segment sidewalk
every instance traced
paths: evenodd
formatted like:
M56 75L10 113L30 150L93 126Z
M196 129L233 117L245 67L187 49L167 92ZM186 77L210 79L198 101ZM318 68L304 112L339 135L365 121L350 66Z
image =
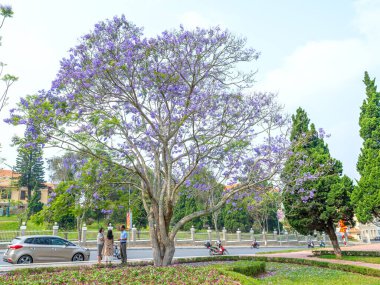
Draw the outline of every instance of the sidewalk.
M258 254L257 256L275 257L279 257L299 259L306 259L326 262L340 264L352 265L371 268L375 269L380 270L380 264L369 263L357 261L340 260L332 259L326 259L322 258L314 257L310 251L301 251L297 252L280 253L266 254ZM342 251L380 251L380 244L378 243L376 244L369 244L352 246L342 247ZM334 250L331 248L326 248L326 250Z

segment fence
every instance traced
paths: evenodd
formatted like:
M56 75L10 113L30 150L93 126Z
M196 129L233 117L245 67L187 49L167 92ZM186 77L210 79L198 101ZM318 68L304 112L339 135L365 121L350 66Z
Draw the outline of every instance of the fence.
M225 243L238 244L248 244L255 240L262 245L280 246L289 245L304 245L309 241L317 242L322 240L326 243L330 242L328 238L325 234L321 234L313 236L306 236L295 233L287 233L279 234L275 231L272 233L254 233L253 229L249 232L242 232L239 230L235 232L229 232L224 228L221 232L212 231L210 228L206 231L196 231L193 226L189 231L182 231L177 233L175 241L178 244L197 245L202 244L207 240L211 241L220 240ZM98 231L88 231L86 225L83 225L81 233L75 232L59 231L59 228L57 224L54 225L52 230L36 231L28 231L24 223L18 231L0 231L0 242L4 243L8 243L17 236L36 235L55 235L66 239L72 241L87 245L96 241ZM129 244L133 246L140 245L150 245L150 235L149 231L140 231L134 227L130 230L129 239ZM112 228L112 225L108 226Z

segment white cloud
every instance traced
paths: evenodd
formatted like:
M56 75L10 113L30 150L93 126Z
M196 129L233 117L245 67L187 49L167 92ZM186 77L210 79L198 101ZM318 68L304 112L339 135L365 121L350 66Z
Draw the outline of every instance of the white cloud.
M355 2L356 14L357 12L356 18L354 22L355 27L370 40L380 41L380 19L379 21L380 13L380 4L378 0L360 0Z
M330 41L310 42L301 47L297 48L293 53L285 58L282 65L266 74L263 81L259 82L258 88L266 90L278 91L281 101L286 104L289 110L293 110L300 105L310 105L326 100L331 100L342 95L337 92L345 85L351 81L362 77L364 71L370 65L376 64L370 49L366 44L356 39L350 39L341 41Z
M358 134L359 130L358 121L361 103L365 96L365 90L362 82L364 71L368 70L372 76L380 76L380 58L378 54L380 47L380 1L357 1L355 6L357 15L353 23L356 29L362 34L357 37L340 40L325 40L308 42L297 48L283 60L278 67L266 73L255 89L278 92L280 101L285 104L286 110L292 114L299 105L308 112L311 119L318 127L323 127L332 133L332 139L328 141L332 155L343 161L346 174L352 177L358 177L355 168L358 155L360 150L361 140Z

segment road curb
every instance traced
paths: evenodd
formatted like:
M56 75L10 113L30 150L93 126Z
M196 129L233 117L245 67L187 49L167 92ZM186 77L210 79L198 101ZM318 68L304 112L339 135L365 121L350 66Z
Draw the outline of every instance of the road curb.
M279 248L283 249L290 248L299 248L296 246L261 246L260 244L260 248ZM199 249L206 248L203 246L179 246L175 248L178 249ZM127 247L127 250L143 250L152 249L152 247ZM228 246L228 248L250 248L250 246L246 245L244 246ZM87 248L91 251L97 251L97 248L91 248ZM7 250L0 250L0 254L2 254ZM301 249L305 247L303 246L298 247Z

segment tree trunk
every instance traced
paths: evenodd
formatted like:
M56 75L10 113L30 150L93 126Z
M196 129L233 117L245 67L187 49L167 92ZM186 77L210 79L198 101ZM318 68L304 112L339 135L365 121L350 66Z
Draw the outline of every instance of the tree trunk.
M32 190L33 190L31 186L29 184L27 187L27 198L28 204L31 202L32 198Z
M212 217L213 215L214 224L215 232L216 230L217 239L220 240L220 235L218 227L218 222L217 224L218 218L218 211L214 211L216 212L213 212Z
M175 248L174 241L172 241L166 244L159 244L153 245L153 257L154 265L157 266L167 266L171 264L172 262L173 256L174 258Z
M342 256L341 250L339 245L337 237L335 231L334 225L331 223L329 223L327 229L327 233L329 237L333 247L334 251L335 254L337 258L341 258Z
M167 234L164 233L159 230L157 224L150 221L150 234L152 242L153 257L154 265L157 266L166 266L170 265L174 256L175 250L175 246L174 241L169 238Z
M155 266L166 266L170 265L174 256L175 249L174 236L170 236L169 226L172 215L172 211L170 209L164 212L160 207L164 207L164 205L160 205L153 200L151 206L150 204L148 218L149 224L149 228L151 240L153 253L153 260Z

